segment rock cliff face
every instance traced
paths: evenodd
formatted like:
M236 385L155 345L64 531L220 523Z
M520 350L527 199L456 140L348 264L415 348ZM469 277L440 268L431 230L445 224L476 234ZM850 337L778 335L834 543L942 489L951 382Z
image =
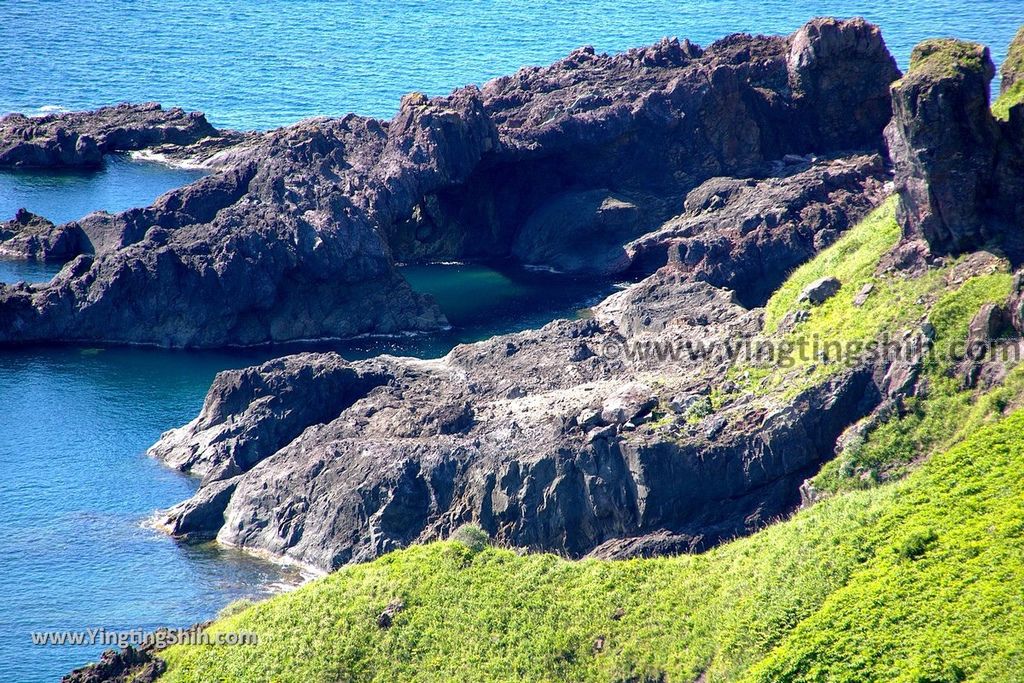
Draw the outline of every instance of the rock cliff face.
M748 533L798 504L800 482L830 456L837 436L882 400L870 368L856 368L783 404L749 398L722 409L711 409L707 389L726 382L724 357L683 351L686 345L717 351L759 331L760 314L737 305L730 294L668 267L599 306L594 320L558 321L543 328L458 348L435 362L388 357L349 364L335 354L306 354L219 376L197 420L166 435L150 452L176 466L207 475L197 496L170 511L166 522L173 534L269 552L324 569L366 560L405 545L446 536L465 522L476 521L502 542L579 556L594 552L603 556L701 549L733 535ZM659 343L676 350L673 356L658 358Z
M876 28L863 22L819 19L788 37L731 36L704 49L674 40L610 57L583 48L549 67L528 69L442 98L408 97L389 123L358 117L312 120L247 140L217 154L218 173L162 197L151 207L115 215L95 214L79 222L96 253L76 260L50 286L0 290L0 344L50 340L94 340L199 347L437 329L446 322L433 304L410 290L393 268L395 261L516 256L527 262L580 272L609 274L632 266L622 248L677 213L686 193L713 176L766 176L786 154L834 156L844 151L880 149L882 129L889 117L888 86L899 74ZM566 208L580 214L573 229L557 231ZM79 124L83 131L99 125L85 117Z
M149 452L168 464L204 477L197 495L169 512L165 523L172 533L186 539L208 539L283 556L324 569L370 558L410 543L442 538L467 521L475 521L504 542L579 556L591 553L606 557L699 549L757 528L799 503L799 483L828 458L841 431L884 399L872 367L860 367L787 401L752 397L713 408L709 388L727 384L728 351L760 331L760 311L744 308L737 300L750 300L865 214L882 195L883 173L878 157L863 156L831 161L800 159L774 177L747 181L720 178L697 187L686 199L687 211L650 237L666 245L715 234L726 246L693 263L675 257L644 279L601 303L592 320L558 321L543 328L454 349L445 359L426 361L384 357L350 364L334 354L303 354L218 376L196 420L166 434Z
M1024 80L1024 26L1022 26L1015 35L1009 47L1006 59L1000 70L1001 77L1000 92L1004 94L1010 91L1016 85Z
M900 197L898 217L908 240L924 239L933 254L957 254L995 241L1017 260L1022 254L1021 230L1024 221L1024 106L1011 107L1008 121L997 120L990 111L989 84L995 72L986 46L949 39L927 40L915 48L909 72L892 87L893 119L885 130ZM1004 87L1008 89L1019 74L1009 61L1004 68Z
M798 157L788 159L773 175L762 178L712 178L694 189L686 198L683 213L666 221L662 226L622 247L633 272L644 274L671 262L694 278L736 291L745 305L761 306L791 271L833 241L885 197L887 175L880 155L861 155L831 161Z

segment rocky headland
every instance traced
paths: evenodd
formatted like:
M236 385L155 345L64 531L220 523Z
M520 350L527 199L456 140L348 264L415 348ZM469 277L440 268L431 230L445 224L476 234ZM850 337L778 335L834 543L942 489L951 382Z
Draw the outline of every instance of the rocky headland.
M638 281L595 307L593 316L458 347L441 360L382 357L351 363L334 354L301 354L218 376L197 419L165 435L150 453L177 468L204 477L198 494L167 513L167 528L182 539L211 539L326 569L446 535L471 520L505 543L567 554L614 557L700 549L762 526L800 503L799 484L831 456L846 429L913 391L914 368L881 362L857 364L791 394L733 395L727 349L764 333L762 305L787 275L879 205L890 190L886 148L893 159L904 240L893 256L893 268L983 245L1015 220L1020 108L1000 123L989 113L987 92L994 70L984 47L949 41L924 43L902 78L875 27L860 21L814 20L788 38L732 36L705 48L673 40L611 57L580 49L550 67L529 69L438 99L409 95L389 123L358 117L309 120L225 147L214 173L141 209L91 216L59 227L23 211L0 232L7 254L73 259L49 285L5 287L0 294L0 323L7 342L88 339L181 346L213 346L439 328L446 322L432 301L413 292L394 269L397 261L503 258L590 275L628 274ZM198 135L217 137L201 117L144 105L48 120L31 139L43 150L76 125L111 149L195 144ZM163 133L110 134L134 115ZM825 281L804 297L819 304L842 285ZM966 176L953 175L949 159L974 159Z
M706 48L673 40L611 57L583 47L550 67L532 68L433 100L417 94L406 96L396 117L386 122L353 115L338 119L314 119L254 137L219 153L216 171L189 186L166 194L152 206L115 215L93 214L76 223L92 245L48 285L0 289L0 343L89 340L177 347L206 347L435 330L447 324L433 302L411 290L395 270L395 262L500 258L598 275L629 271L633 263L627 246L681 212L687 193L711 178L723 176L761 180L786 172L785 161L879 150L891 109L887 86L900 75L876 28L861 21L815 20L789 37L730 36ZM104 129L106 113L61 118L60 131ZM25 119L14 118L0 139L24 141ZM199 118L183 117L209 135Z
M104 154L150 150L183 160L194 157L197 162L219 149L241 142L248 135L215 129L200 112L186 112L180 108L164 109L157 103L123 104L86 112L57 113L31 117L19 114L10 114L0 118L0 168L95 168L102 165Z
M693 186L681 203L683 211L642 235L616 242L615 257L646 277L595 307L593 319L555 322L543 328L456 348L443 359L427 361L386 357L351 364L334 354L302 354L218 377L197 420L165 435L150 453L173 466L204 477L197 496L168 512L167 527L178 537L219 541L326 569L369 559L407 544L445 537L466 522L476 522L502 543L566 554L616 557L696 550L750 532L798 506L800 484L851 437L892 415L916 389L921 358L873 358L808 382L794 376L785 383L799 391L732 392L731 362L721 351L766 333L760 306L789 273L878 205L888 192L885 160L870 153L839 158L807 155L785 155L764 175L711 178ZM938 49L955 67L933 71L921 62L936 58L928 42L918 49L909 75L891 80L895 115L888 127L904 238L882 266L910 278L915 269L981 245L987 233L952 240L951 231L928 227L929 220L965 233L969 222L953 219L943 207L944 191L961 211L985 212L1006 222L983 221L993 236L1013 241L1011 204L971 203L972 196L1014 191L1015 168L1007 153L1021 108L1012 109L1009 124L996 123L988 109L988 82L994 71L983 49L944 41ZM813 22L787 43L820 55L822 27L836 31L828 46L880 46L875 30L861 23ZM593 208L600 234L627 222L603 213L635 215L618 189L614 196L559 194L547 215L569 214L566 203ZM950 156L962 160L964 152L982 155L993 170L980 193L938 171ZM801 299L819 305L843 285L827 279L805 290ZM990 132L987 149L950 122L958 117ZM573 221L555 240L560 254L574 254L566 242L587 231ZM881 80L892 78L891 62L875 56ZM530 243L547 244L531 226ZM960 268L989 267L980 258ZM873 149L878 139L866 135L863 147ZM799 311L780 326L799 324ZM789 69L804 62L790 55ZM729 38L726 47L751 39Z
M427 361L387 357L351 363L334 354L303 354L219 375L197 420L165 435L150 453L177 468L204 477L197 496L168 512L166 526L178 538L211 539L326 569L446 535L473 520L504 543L567 554L615 557L701 549L764 525L800 503L799 484L829 458L842 431L898 392L883 368L860 366L789 398L755 397L719 405L710 388L728 385L729 360L721 350L762 333L761 305L792 269L828 245L885 199L888 177L881 132L890 115L889 84L900 77L877 29L860 21L815 20L789 38L733 36L704 49L674 41L608 58L582 49L549 68L528 70L440 100L408 97L387 135L442 106L463 108L446 120L464 122L472 105L495 137L461 181L418 197L400 219L376 226L393 260L505 257L579 273L627 273L640 281L594 308L594 316L458 347L443 359ZM672 347L670 359L642 349Z
M806 480L849 444L930 392L923 355L937 332L927 315L936 300L934 289L915 302L926 315L900 320L909 355L867 355L842 365L823 352L803 364L751 377L758 367L735 362L746 343L784 338L841 291L858 308L875 296L872 283L852 295L846 282L827 274L794 293L782 319L768 321L765 303L789 275L896 193L892 248L865 275L899 282L941 271L945 288L1020 263L1023 105L1005 101L1007 117L993 117L987 92L995 71L986 48L957 40L928 41L916 48L908 74L900 76L876 28L861 21L816 20L786 38L731 36L706 48L675 40L608 58L583 48L550 67L529 70L442 98L407 97L394 121L314 120L269 133L223 170L138 212L93 219L133 228L139 240L79 257L48 287L7 289L0 313L12 340L64 336L55 320L82 320L75 297L100 287L87 301L98 307L190 279L189 268L216 256L209 279L221 287L242 243L250 266L231 277L259 279L275 306L242 328L248 302L219 309L218 328L157 326L168 345L209 345L298 335L289 290L294 285L336 317L301 323L303 335L341 334L355 304L320 298L311 283L374 255L374 278L352 279L374 291L401 260L502 257L594 276L626 273L635 282L597 305L589 316L457 347L440 360L382 357L352 363L333 353L301 353L218 375L196 419L164 434L149 454L203 480L196 496L167 511L163 524L176 538L221 542L327 571L407 546L446 537L471 521L501 544L577 557L623 558L697 551L757 530L819 495ZM971 310L966 343L1024 333L1020 271L1008 299ZM981 355L949 370L963 390L1000 384L1006 369ZM47 227L35 217L19 217L32 250ZM172 256L201 238L210 249L183 266ZM182 321L206 321L208 301L177 309ZM420 329L440 321L430 301L418 301ZM1011 60L1003 67L1004 91L1012 93L1021 74ZM129 282L104 280L108 268L139 273ZM150 311L139 305L137 329L149 333ZM262 260L268 251L289 264L275 271ZM229 202L207 200L218 182ZM410 301L408 288L389 292L393 300ZM167 227L139 230L149 220L167 220ZM409 318L395 318L395 329L409 329Z

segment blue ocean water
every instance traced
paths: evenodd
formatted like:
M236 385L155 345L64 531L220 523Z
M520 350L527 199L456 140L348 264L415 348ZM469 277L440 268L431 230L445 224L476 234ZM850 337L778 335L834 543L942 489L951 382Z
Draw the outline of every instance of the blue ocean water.
M155 512L188 498L197 486L194 480L168 470L145 456L145 450L165 430L194 418L216 371L258 363L289 352L313 349L338 351L351 360L384 353L437 358L456 344L545 323L598 300L608 288L538 273L473 265L411 266L404 272L417 289L435 296L452 321L453 329L437 335L392 339L358 339L347 343L194 353L136 349L56 346L0 350L0 578L0 681L51 681L107 649L101 646L45 647L31 644L31 633L105 627L108 631L188 625L212 616L233 599L263 595L298 582L302 576L243 554L209 545L198 547L182 546L146 525ZM39 281L49 278L57 266L0 261L0 279ZM469 301L462 293L470 286L478 296Z
M703 45L731 32L788 33L815 15L862 16L881 25L889 47L905 67L912 46L922 38L949 35L984 41L999 60L1022 17L1020 0L920 0L903 4L888 0L616 0L564 0L555 4L541 0L393 0L382 4L345 0L204 0L147 0L99 2L92 0L20 0L0 3L0 111L36 112L56 107L82 109L122 101L156 101L204 111L215 125L239 128L265 128L284 125L308 116L356 113L388 117L396 110L400 95L416 89L435 96L467 83L478 83L526 65L545 64L586 43L608 52L651 43L666 35L686 37Z
M705 44L729 32L786 33L814 15L863 16L881 25L888 44L904 67L912 45L927 36L956 35L989 43L998 62L1023 15L1020 0L887 2L862 0L843 2L720 0L626 2L457 1L366 3L351 0L165 1L0 0L0 112L90 108L120 101L152 100L205 111L215 125L247 129L280 126L308 116L349 112L389 117L402 94L416 89L435 95L528 65L546 63L585 43L610 52L676 35ZM261 594L274 584L296 580L295 574L239 554L211 547L182 547L144 525L154 511L188 497L196 483L148 460L143 452L164 430L194 418L215 371L261 361L284 350L200 354L124 349L44 347L0 351L0 599L0 681L45 682L99 654L103 647L33 647L29 632L97 627L112 629L185 625L209 617L235 597ZM411 267L404 272L416 288L435 295L455 326L446 334L403 340L361 340L334 347L352 359L383 352L436 357L458 343L530 326L573 312L602 293L602 286L480 265ZM95 209L117 210L149 203L162 192L193 179L189 172L114 158L101 173L0 173L0 219L25 206L55 221L71 220ZM59 265L0 262L0 281L47 280Z
M202 171L174 168L153 161L133 161L126 156L113 155L106 157L102 170L76 171L33 170L29 171L0 171L0 220L7 220L20 208L26 208L58 224L77 219L93 211L103 210L115 213L132 207L148 205L166 191L190 183L203 175Z

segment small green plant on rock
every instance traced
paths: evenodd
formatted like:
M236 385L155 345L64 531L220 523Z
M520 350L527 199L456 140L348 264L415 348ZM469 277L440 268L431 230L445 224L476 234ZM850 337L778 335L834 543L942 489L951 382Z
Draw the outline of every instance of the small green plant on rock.
M714 409L711 398L705 396L694 402L686 411L683 418L690 424L699 422L713 413Z
M451 536L451 540L455 541L464 545L470 550L475 553L481 552L491 545L491 539L487 532L478 525L474 524L464 524L455 531Z

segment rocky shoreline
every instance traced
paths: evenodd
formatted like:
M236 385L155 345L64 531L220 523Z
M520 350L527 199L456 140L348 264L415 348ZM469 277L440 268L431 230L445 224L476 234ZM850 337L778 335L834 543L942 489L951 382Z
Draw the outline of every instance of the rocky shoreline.
M395 270L395 262L512 258L524 263L605 274L629 271L633 265L624 245L653 231L678 212L690 190L713 177L766 178L786 159L810 154L832 158L854 151L882 150L881 132L891 113L887 86L899 75L877 29L861 21L816 20L789 37L731 36L705 48L673 40L611 57L583 48L547 68L532 68L433 100L417 94L405 97L398 114L387 122L352 115L339 119L313 119L260 135L221 153L212 175L162 197L152 206L115 215L94 214L76 222L92 245L47 286L0 288L0 343L96 341L194 348L437 330L447 323L433 302L413 291ZM64 136L106 125L102 114L69 117ZM563 231L565 214L575 215L575 228Z
M874 359L793 392L729 395L729 360L713 354L652 355L642 349L720 348L765 334L760 306L788 273L862 218L890 192L888 167L879 156L866 154L837 158L786 157L762 177L709 179L688 192L680 214L621 246L645 278L595 307L593 319L555 322L543 328L458 347L442 359L429 361L384 357L350 364L336 355L302 354L218 377L197 420L165 435L149 452L158 459L204 478L197 496L171 510L165 522L173 534L270 553L328 570L414 543L444 538L465 522L476 522L501 543L573 556L619 557L699 550L763 526L800 504L800 483L828 460L862 418L878 422L915 391L918 359ZM972 140L952 137L961 128L934 130L912 115L931 106L955 113L965 100L1008 140L1015 141L1017 108L1008 124L996 123L987 110L987 80L973 81L959 71L923 72L917 56L909 74L894 83L891 98L899 104L912 89L918 106L898 108L887 130L890 149L918 149L918 161L894 153L898 213L905 236L883 267L910 277L920 268L964 249L911 219L917 183L934 187L932 164L944 159L917 142L944 133L946 144L975 148ZM818 304L842 286L836 281L830 289L804 294ZM823 24L863 35L864 24ZM807 27L790 40L795 47L817 32ZM1004 228L1002 245L1011 250L1015 232Z
M983 247L997 249L1019 266L1024 179L1024 106L1012 106L1006 122L991 116L987 88L995 72L986 48L957 41L932 41L917 48L907 75L899 74L877 28L859 20L815 19L789 37L730 36L706 48L674 40L609 58L584 48L549 67L531 69L441 98L407 96L394 120L314 118L222 152L222 169L146 209L88 217L77 224L93 244L48 285L0 289L0 338L6 343L88 339L192 347L438 328L445 320L432 301L413 292L394 270L396 261L501 257L588 275L624 274L635 282L594 307L593 315L457 347L440 360L380 357L352 363L335 354L305 353L218 375L196 419L164 434L149 454L203 480L196 495L168 511L164 525L178 539L216 541L326 570L450 535L466 522L478 524L498 543L573 557L623 558L699 551L763 527L801 505L801 485L859 429L887 418L916 390L921 358L872 358L818 378L788 377L786 390L743 393L734 390L728 349L768 333L761 307L792 270L829 245L895 191L902 239L879 269L911 278L943 259ZM55 249L44 222L21 215L1 243L26 254ZM843 285L825 278L802 293L807 305L820 305ZM1007 316L993 305L971 323L979 335ZM797 301L782 327L800 323ZM131 316L116 313L130 300Z
M862 154L835 154L839 140L818 134L819 117L837 116L798 98L772 104L780 116L813 111L816 123L802 122L803 144L761 131L761 141L728 157L687 162L670 189L662 177L634 191L558 191L527 219L521 232L503 240L526 263L548 254L562 270L632 273L640 281L596 307L591 320L555 322L545 327L458 348L436 362L385 357L350 364L336 355L306 354L219 376L198 419L165 435L149 452L171 466L204 477L197 496L170 511L165 526L180 539L209 539L328 570L414 543L445 537L464 522L477 522L501 542L574 556L617 557L704 549L728 537L751 532L799 504L799 484L829 458L841 431L891 396L876 368L861 367L790 401L744 401L699 416L693 407L710 403L709 388L728 382L722 358L636 359L609 353L644 343L729 343L761 332L759 306L790 271L836 239L884 199L889 172L878 150L888 111L876 99L899 76L876 29L863 23L816 20L788 39L731 37L706 50L674 41L609 59L582 50L548 69L528 70L484 86L484 110L498 125L500 149L523 139L525 122L512 131L489 93L531 91L540 77L569 80L543 95L564 102L584 85L593 90L591 69L637 78L635 71L661 84L665 68L679 79L712 63L717 75L687 94L706 103L736 103L737 73L787 91L858 72L862 117L846 140L858 140ZM464 257L466 245L452 241L452 224L490 192L475 177L465 184L479 188L453 214L451 193L429 196L390 236L394 251L404 257ZM582 123L542 137L548 146L575 147L579 128L595 116L588 112ZM659 122L654 131L676 129L685 146L695 133ZM727 167L738 177L700 176ZM763 149L792 149L772 160ZM673 217L663 212L674 203L684 210Z
M15 113L0 117L0 168L26 169L95 168L103 165L103 155L147 149L163 150L174 156L184 157L208 149L236 144L248 136L230 131L217 131L200 112L188 113L178 107L166 110L156 103L122 104L87 112L58 113L31 117Z

